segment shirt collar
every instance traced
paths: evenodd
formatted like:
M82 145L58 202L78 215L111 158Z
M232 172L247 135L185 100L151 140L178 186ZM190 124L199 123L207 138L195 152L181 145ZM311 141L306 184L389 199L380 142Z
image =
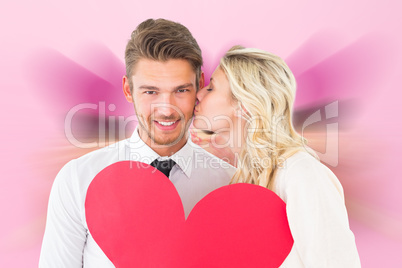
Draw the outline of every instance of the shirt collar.
M141 139L138 132L138 126L137 126L129 140L130 153L129 160L142 162L147 164L151 164L155 159L161 160L165 160L170 159L174 160L181 170L185 173L188 178L190 178L192 170L193 152L192 141L191 143L190 134L185 145L176 153L169 157L163 157L158 154Z

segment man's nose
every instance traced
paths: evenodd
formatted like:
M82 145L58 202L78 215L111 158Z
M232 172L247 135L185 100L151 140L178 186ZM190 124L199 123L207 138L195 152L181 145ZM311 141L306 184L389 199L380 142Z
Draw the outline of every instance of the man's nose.
M169 116L175 113L176 111L175 99L174 98L171 94L161 94L161 95L156 105L157 111L158 109L158 114L164 115L165 116Z

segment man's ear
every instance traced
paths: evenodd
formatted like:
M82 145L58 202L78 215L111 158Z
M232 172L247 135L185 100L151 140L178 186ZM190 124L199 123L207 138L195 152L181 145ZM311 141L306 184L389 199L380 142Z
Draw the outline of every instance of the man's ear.
M123 77L122 85L123 83L123 90L125 97L128 102L133 103L133 99L128 78L125 74Z
M199 89L202 89L205 85L205 80L204 73L202 70L200 75L199 82Z

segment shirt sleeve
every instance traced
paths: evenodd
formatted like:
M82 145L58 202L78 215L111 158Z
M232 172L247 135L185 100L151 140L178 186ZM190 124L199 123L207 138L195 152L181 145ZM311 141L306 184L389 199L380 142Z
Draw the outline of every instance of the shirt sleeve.
M308 161L301 160L289 167L288 171L283 179L285 183L284 187L286 207L289 224L294 240L294 244L301 259L304 267L312 268L335 267L333 268L346 267L361 267L353 233L350 229L344 199L342 187L335 175L327 168L316 160L312 159Z
M64 267L68 268L83 267L83 251L86 240L87 233L80 216L80 205L78 180L74 178L73 168L75 163L74 160L66 164L57 175L52 187L49 200L46 225L39 262L39 268L56 267Z

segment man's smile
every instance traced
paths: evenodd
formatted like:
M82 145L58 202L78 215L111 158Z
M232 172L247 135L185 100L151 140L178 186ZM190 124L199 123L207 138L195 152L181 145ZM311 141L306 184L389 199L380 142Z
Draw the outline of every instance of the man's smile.
M178 120L170 121L164 121L154 120L154 123L155 121L157 127L162 130L174 130L181 120L179 118Z

